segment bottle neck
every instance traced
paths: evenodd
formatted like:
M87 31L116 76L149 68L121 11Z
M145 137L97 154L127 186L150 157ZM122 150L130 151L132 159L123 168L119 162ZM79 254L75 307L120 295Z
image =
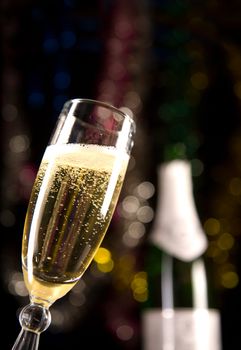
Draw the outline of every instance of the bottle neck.
M176 258L152 245L151 245L147 258L148 288L148 293L149 297L147 303L151 307L159 307L163 309L187 308L200 309L206 309L210 307L208 286L209 287L206 265L204 255L198 258L187 262Z
M200 257L186 266L186 271L183 271L183 280L185 276L185 278L190 281L190 290L189 292L192 296L191 306L195 309L207 309L209 305L208 300L208 290L206 270L204 261L202 257ZM174 295L175 291L174 287L176 276L174 269L178 269L178 264L186 264L173 258L170 255L163 253L162 256L161 285L162 293L162 308L169 309L174 309L175 306L174 297L178 297ZM185 282L183 282L184 289L185 287ZM188 284L186 287L188 290ZM180 285L182 284L180 281Z

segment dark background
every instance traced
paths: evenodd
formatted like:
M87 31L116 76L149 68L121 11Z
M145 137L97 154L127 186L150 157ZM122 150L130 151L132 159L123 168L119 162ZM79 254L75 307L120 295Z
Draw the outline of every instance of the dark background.
M92 348L96 343L104 349L141 349L142 339L141 326L142 294L137 295L132 283L136 277L143 276L146 239L150 230L157 194L145 198L136 196L138 185L146 181L156 186L156 170L160 161L186 156L192 163L194 174L194 190L198 212L209 239L207 257L212 275L212 290L221 313L223 350L237 349L241 345L240 322L241 307L240 272L241 192L241 141L240 118L241 96L241 6L239 1L137 0L81 1L74 0L52 1L2 0L0 4L1 62L1 204L0 213L1 235L1 266L2 320L3 326L1 347L10 349L20 329L17 317L20 308L28 302L21 275L21 243L24 220L31 188L43 153L58 115L65 101L77 97L98 99L110 102L118 107L126 106L133 111L138 130L132 159L118 207L104 244L112 254L115 267L108 272L99 272L94 261L76 292L53 305L53 324L41 337L40 348ZM140 206L147 207L145 216L140 218L143 231L137 238L126 235L128 225L137 221L130 209L123 210L125 200L135 206L135 196Z

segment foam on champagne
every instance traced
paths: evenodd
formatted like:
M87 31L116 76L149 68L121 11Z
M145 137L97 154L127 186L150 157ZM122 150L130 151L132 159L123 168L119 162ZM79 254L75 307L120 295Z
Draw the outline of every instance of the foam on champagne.
M52 158L57 162L61 162L61 164L66 164L76 166L86 167L90 169L103 170L108 171L112 171L114 162L118 161L120 165L121 160L122 162L124 172L126 169L126 165L130 157L124 152L119 150L114 147L108 146L103 146L91 144L64 144L60 145L50 145L47 147L43 157L43 162L49 162Z

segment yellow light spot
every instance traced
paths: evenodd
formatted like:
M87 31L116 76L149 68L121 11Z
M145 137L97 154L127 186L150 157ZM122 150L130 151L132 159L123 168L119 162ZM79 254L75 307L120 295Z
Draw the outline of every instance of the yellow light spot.
M237 196L241 194L241 179L239 178L234 178L232 179L231 180L229 186L230 193L233 195Z
M236 272L232 271L228 271L230 272L225 272L221 277L221 282L224 287L230 289L234 288L238 285L239 281L239 278Z
M211 236L216 235L219 233L220 229L220 221L214 218L209 218L209 220L208 218L204 224L204 228L207 234Z
M232 235L228 233L223 233L219 238L217 243L220 249L224 250L228 250L232 248L234 244L234 239Z
M133 296L135 300L139 302L143 302L147 300L148 296L147 281L147 274L145 271L141 271L136 274L135 275L131 283L131 288L133 292Z
M140 290L134 291L133 294L134 299L139 302L143 302L147 301L148 297L148 292L146 288L145 290L144 290L140 292Z
M195 72L191 77L191 82L194 88L196 88L198 90L203 90L207 88L208 84L209 83L208 78L206 74L201 72Z
M99 270L100 271L104 273L107 273L112 271L114 267L114 263L112 259L111 258L108 262L104 263L98 263L97 266Z
M134 291L139 288L147 288L147 282L146 275L142 275L139 273L137 274L136 274L131 284L132 291L133 289Z
M108 263L111 259L111 253L108 249L101 247L100 247L96 253L94 257L94 261L98 263L96 264L104 264Z

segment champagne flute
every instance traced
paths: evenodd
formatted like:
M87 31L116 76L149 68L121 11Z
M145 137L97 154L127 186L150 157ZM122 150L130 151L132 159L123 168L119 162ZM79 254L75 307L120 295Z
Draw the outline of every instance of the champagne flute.
M127 167L135 130L135 123L128 114L108 104L88 99L74 99L66 102L60 115L56 126L45 152L33 187L25 221L22 244L22 267L25 283L29 292L30 304L24 307L18 317L22 328L12 350L37 350L41 333L50 325L51 319L49 308L56 300L64 296L79 280L91 262L105 235L114 211L122 185Z

